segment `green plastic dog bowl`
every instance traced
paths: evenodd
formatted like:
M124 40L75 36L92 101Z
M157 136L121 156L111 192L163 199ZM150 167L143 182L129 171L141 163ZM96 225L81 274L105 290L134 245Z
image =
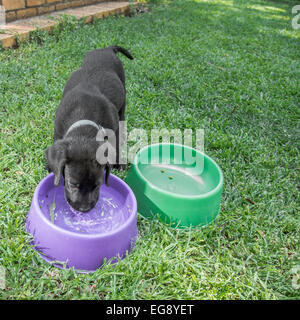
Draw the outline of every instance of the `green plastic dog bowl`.
M223 175L221 169L213 159L198 150L183 145L175 144L160 143L144 147L136 155L132 165L125 180L135 194L138 205L138 212L143 216L147 218L154 218L159 216L161 220L169 224L174 227L199 227L207 225L215 219L219 213L221 197L223 185Z

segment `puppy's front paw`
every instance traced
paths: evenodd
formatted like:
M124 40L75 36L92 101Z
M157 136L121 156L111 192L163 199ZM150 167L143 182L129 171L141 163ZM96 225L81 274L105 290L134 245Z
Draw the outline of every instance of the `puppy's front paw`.
M111 167L113 167L113 169L115 169L119 171L123 170L123 171L127 169L127 164L115 164Z

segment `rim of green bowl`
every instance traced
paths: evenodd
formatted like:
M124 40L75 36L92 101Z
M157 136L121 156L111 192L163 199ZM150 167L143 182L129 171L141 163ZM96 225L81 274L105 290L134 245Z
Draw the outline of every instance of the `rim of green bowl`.
M214 159L202 152L194 148L180 144L174 143L156 143L154 144L148 145L139 150L137 154L135 155L134 159L133 164L135 168L144 182L150 187L155 190L172 197L186 199L197 199L206 198L211 196L215 194L222 188L224 180L223 173L221 169ZM146 179L145 177L140 170L138 164L138 158L139 156L144 150L149 149L158 145L175 145L192 150L194 150L198 153L199 153L205 157L210 161L211 161L218 171L220 176L219 182L215 188L210 191L203 194L195 195L182 195L180 194L167 191L152 184L150 180Z

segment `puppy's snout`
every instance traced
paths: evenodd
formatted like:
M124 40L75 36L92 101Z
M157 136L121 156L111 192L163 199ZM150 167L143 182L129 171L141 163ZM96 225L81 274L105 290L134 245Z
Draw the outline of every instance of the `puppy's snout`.
M87 212L94 208L99 198L99 189L93 189L92 191L87 188L83 188L78 190L75 190L65 187L65 197L68 203L71 207L77 211L83 212Z
M89 207L79 207L78 211L82 212L86 212L90 211L93 207L91 206L87 206Z
M81 203L71 203L68 201L71 207L77 211L83 212L87 212L94 208L96 204L96 202L90 203L86 205L84 205Z
M98 197L85 197L85 198L80 196L78 197L71 197L73 196L66 193L65 194L65 198L68 203L71 207L77 211L83 212L87 212L94 208L98 200Z

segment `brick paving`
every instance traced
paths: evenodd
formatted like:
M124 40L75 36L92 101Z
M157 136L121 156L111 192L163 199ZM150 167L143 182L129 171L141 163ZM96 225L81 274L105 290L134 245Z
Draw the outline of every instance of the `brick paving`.
M75 8L69 8L67 9L25 19L17 20L6 24L5 26L1 27L0 34L0 41L2 48L17 47L17 39L22 42L28 40L30 36L30 33L38 28L49 32L58 21L61 15L67 15L74 16L78 19L84 19L84 23L90 23L94 19L100 19L112 14L127 14L130 10L129 2L114 1L112 2L103 2L96 4Z

